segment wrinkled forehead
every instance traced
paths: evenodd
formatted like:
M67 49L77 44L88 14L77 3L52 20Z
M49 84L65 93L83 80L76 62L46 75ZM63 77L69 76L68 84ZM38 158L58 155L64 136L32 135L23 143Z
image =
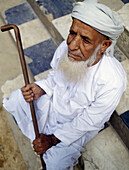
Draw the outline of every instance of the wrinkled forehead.
M90 3L93 1L89 0L87 0L83 2L76 2L73 8L72 14L72 18L73 17L80 20L81 21L91 26L100 33L108 37L110 37L110 39L116 40L123 31L123 25L122 25L114 14L112 10L108 7L102 4L98 3Z
M83 36L90 37L88 38L93 39L96 38L94 39L99 38L107 38L105 37L107 36L103 35L96 30L91 26L79 20L80 19L73 18L73 21L71 26L70 29L71 30L77 33L78 33Z

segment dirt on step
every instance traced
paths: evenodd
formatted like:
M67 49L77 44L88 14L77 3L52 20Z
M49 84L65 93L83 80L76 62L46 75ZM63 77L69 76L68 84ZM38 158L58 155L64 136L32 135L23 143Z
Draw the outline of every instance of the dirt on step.
M15 140L11 129L7 119L6 116L6 112L4 110L0 110L0 170L8 170L6 169L13 170L27 170L27 169L21 154L18 148L17 144Z

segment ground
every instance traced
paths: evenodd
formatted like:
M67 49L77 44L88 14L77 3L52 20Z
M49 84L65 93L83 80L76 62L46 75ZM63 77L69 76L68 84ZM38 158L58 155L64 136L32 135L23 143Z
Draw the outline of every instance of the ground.
M2 170L8 170L6 169L15 170L26 170L26 167L21 154L19 150L12 131L9 124L7 119L5 110L2 107L2 93L0 89L0 168ZM12 40L9 35L9 33L3 34L5 33L0 32L0 77L0 87L1 89L1 87L7 79L11 79L18 75L20 72L19 66L17 63L19 62L17 58L16 49L16 48ZM0 2L0 11L10 3L11 2L7 1L2 0L2 2ZM4 25L4 23L1 17L0 18L0 26Z

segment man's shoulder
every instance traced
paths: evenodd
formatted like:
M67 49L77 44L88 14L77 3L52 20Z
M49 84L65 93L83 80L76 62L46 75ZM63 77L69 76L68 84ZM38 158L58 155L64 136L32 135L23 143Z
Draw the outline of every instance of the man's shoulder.
M66 40L64 40L58 47L55 52L53 58L51 62L51 66L53 69L56 68L60 60L65 54L66 53L68 48L67 45Z
M55 58L62 58L67 51L68 49L68 47L65 39L58 47L55 52L54 57Z
M126 81L126 74L120 62L114 57L110 57L104 56L100 65L99 71L98 75L99 74L100 79L101 79L107 83L111 83L113 85L120 85L124 82Z
M62 50L66 52L67 48L68 48L67 45L66 40L64 40L58 47L56 51L58 51L62 52Z

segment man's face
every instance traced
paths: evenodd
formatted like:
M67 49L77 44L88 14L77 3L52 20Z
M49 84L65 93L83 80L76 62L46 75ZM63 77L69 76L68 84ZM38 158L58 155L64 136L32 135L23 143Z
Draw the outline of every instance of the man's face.
M86 61L93 53L95 49L99 44L101 42L100 33L99 33L91 27L76 19L73 19L73 21L72 25L70 29L70 32L67 39L68 49L68 56L71 61Z

